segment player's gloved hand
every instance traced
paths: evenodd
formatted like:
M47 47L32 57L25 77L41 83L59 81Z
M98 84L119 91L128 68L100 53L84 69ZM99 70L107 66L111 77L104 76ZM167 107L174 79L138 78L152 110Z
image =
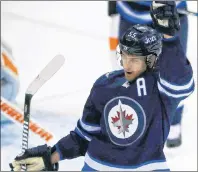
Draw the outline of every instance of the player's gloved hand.
M179 31L180 27L180 21L178 13L176 8L176 4L175 1L153 1L151 5L150 13L152 18L155 29L156 29L160 32L167 35L173 36Z
M52 150L51 152L51 147L48 147L45 143L45 145L38 146L30 149L25 150L25 152L24 153L17 156L13 162L9 164L11 169L11 171L21 171L22 167L21 165L26 165L26 170L29 171L57 171L58 169L58 163L52 164L51 163L51 156Z

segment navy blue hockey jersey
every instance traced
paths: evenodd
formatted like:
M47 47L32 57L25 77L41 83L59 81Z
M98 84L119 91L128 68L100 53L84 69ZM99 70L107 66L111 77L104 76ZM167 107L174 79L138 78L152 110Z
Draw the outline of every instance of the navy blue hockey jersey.
M142 24L150 24L152 23L152 19L150 15L150 6L152 2L153 1L117 1L116 3L116 7L117 11L125 20L133 23ZM176 6L177 8L181 8L185 9L187 8L187 4L186 1L176 1Z
M168 135L172 117L180 101L189 96L194 91L194 84L191 65L183 53L178 37L163 41L163 48L162 53L159 59L159 71L154 72L150 71L143 72L134 82L129 82L125 79L123 70L116 71L108 73L100 77L95 83L85 104L82 117L77 123L75 130L70 132L70 134L63 138L55 145L56 149L59 153L61 160L74 158L80 156L85 156L85 165L91 169L107 171L133 171L164 170L168 169L165 156L163 150L166 139Z

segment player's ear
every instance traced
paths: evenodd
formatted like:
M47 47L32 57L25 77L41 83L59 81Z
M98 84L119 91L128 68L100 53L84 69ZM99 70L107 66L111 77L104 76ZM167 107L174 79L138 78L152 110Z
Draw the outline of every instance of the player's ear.
M151 69L153 69L155 66L157 58L158 57L152 54L151 54L147 56L146 59L146 65Z

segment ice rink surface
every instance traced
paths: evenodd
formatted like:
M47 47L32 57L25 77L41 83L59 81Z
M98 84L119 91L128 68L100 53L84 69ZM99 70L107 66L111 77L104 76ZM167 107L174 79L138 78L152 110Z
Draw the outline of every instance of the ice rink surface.
M109 19L107 16L107 2L103 1L90 2L86 1L79 2L77 1L55 2L35 1L27 2L23 1L13 2L4 2L1 2L1 36L12 48L14 57L18 65L20 76L20 91L17 98L18 103L22 108L24 101L24 94L29 84L49 61L57 54L62 54L67 59L64 65L56 75L43 86L36 94L32 101L31 113L31 117L54 134L55 138L49 145L56 143L59 139L68 134L70 130L73 130L79 117L81 116L84 104L94 81L102 74L112 70L109 58L108 40L109 28ZM169 165L171 170L184 171L197 171L197 86L194 93L184 102L186 103L182 124L183 143L181 147L173 150L169 150L165 148ZM1 171L10 170L8 165L21 150L22 127L12 124L1 126ZM187 55L193 67L195 83L197 84L197 17L189 16L189 29L188 48ZM60 163L60 170L81 170L83 163L83 157L70 160L65 160ZM35 146L46 143L34 134L30 133L29 147ZM189 9L197 10L197 2L188 2Z

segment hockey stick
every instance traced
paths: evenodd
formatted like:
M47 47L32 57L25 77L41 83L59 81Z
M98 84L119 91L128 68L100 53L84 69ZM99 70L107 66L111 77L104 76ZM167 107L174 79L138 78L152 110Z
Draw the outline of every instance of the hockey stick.
M27 148L28 150L28 138L29 128L30 112L30 108L31 100L35 93L41 88L43 84L51 78L60 68L64 63L65 60L63 56L62 55L58 55L54 57L39 74L32 82L27 89L25 94L24 113L23 133L22 138L22 153L24 153ZM22 166L22 170L26 170L26 166Z
M23 111L18 107L5 99L1 96L1 113L15 123L19 125L23 124L24 120L24 118ZM29 128L34 134L38 135L47 142L48 142L53 139L53 134L48 131L40 126L36 121L30 120L29 124Z

